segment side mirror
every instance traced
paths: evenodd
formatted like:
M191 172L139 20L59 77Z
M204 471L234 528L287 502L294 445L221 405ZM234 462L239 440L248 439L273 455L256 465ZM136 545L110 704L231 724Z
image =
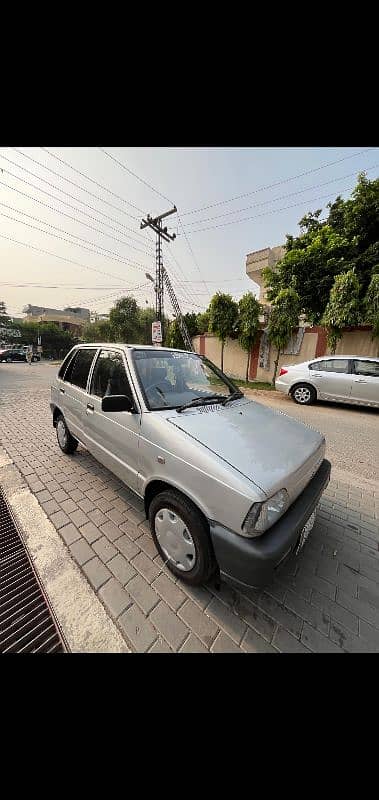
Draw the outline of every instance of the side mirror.
M136 413L136 410L132 401L129 397L122 395L111 395L102 398L102 411L107 412L113 412L128 411L126 412Z

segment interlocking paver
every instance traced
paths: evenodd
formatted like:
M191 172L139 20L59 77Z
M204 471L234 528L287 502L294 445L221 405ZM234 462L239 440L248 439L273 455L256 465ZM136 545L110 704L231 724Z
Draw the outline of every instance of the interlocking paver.
M115 547L109 542L107 538L103 536L92 544L93 549L103 562L103 563L107 563L111 559L117 555L117 551Z
M74 524L78 527L84 526L84 525L90 521L88 517L84 513L82 510L79 509L69 513L70 518Z
M180 649L180 653L208 653L209 651L195 635L191 634Z
M239 644L246 630L246 625L237 615L233 613L220 601L215 598L214 597L206 609L206 615L212 618L214 622L227 632L229 636Z
M123 554L128 560L132 560L136 556L140 549L134 543L130 541L126 535L123 535L115 540L111 540L116 544L115 545ZM109 529L108 525L113 525L113 522L101 527L107 537L107 532ZM120 531L117 532L120 533Z
M262 653L277 653L278 651L264 639L252 629L248 628L244 637L241 643L242 649L247 652Z
M159 566L142 552L139 552L135 557L132 562L133 566L137 571L141 573L146 580L151 583L155 580L160 573L160 570ZM153 584L154 588L157 587Z
M183 606L179 610L178 615L186 624L190 630L192 630L205 645L210 648L219 630L219 625L216 624L199 609L191 600L187 600Z
M220 632L212 646L211 651L213 653L241 653L243 652L235 643L231 638L224 633Z
M296 638L283 628L279 627L274 635L272 644L277 647L280 652L289 653L295 652L296 653L310 653L311 651L303 644Z
M137 652L146 652L156 640L159 635L153 626L145 617L136 605L131 605L126 611L122 613L118 620L118 623L131 644Z
M131 598L116 579L112 577L109 581L103 585L99 591L99 596L110 612L111 616L115 619L132 604Z
M94 557L94 553L92 549L85 540L81 538L80 540L76 541L70 546L70 550L72 554L80 566L84 565L84 564Z
M153 581L152 585L155 590L167 603L176 613L181 606L182 606L187 599L186 596L179 586L179 585L165 575L161 574ZM142 553L134 559L133 564L135 564L138 559L143 557ZM150 562L155 569L156 567L155 562Z
M93 523L89 522L80 528L81 533L85 538L89 544L91 544L102 537L102 533Z
M96 555L94 558L87 562L83 566L83 570L95 590L97 590L111 577L111 574L107 568L100 560Z
M342 652L344 651L328 638L320 633L320 632L306 623L305 622L301 636L301 641L314 652L326 653L331 652Z
M60 529L60 534L63 538L66 544L69 545L81 538L81 535L77 528L71 523L68 524Z
M158 603L160 599L158 594L153 590L141 575L136 575L127 583L127 590L131 596L145 614L148 614Z
M160 601L158 605L155 607L150 615L150 619L167 642L173 649L178 650L185 640L190 632L188 627L179 619L163 601Z
M106 523L100 526L100 529L105 536L111 541L113 542L121 537L121 532L119 528L110 521L107 521ZM135 553L138 552L138 549L136 549Z
M52 499L46 502L42 502L41 504L46 514L50 516L61 509L58 503L53 499Z
M120 553L119 553L107 563L107 567L110 569L113 574L122 584L124 586L135 576L136 572L133 568L128 560L123 557Z
M88 518L89 518L91 522L99 527L104 524L108 521L106 516L103 513L103 512L96 508L92 508L92 510L88 512Z
M50 518L51 521L56 528L59 529L64 526L70 523L70 519L63 511L59 511L57 512L52 514Z

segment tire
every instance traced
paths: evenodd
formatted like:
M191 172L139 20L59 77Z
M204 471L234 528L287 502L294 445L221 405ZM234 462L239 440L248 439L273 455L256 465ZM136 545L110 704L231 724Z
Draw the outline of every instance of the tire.
M316 401L317 397L315 389L310 385L306 383L302 383L295 386L291 393L292 398L295 403L302 405L308 405L312 404Z
M34 362L34 363L38 361L38 358L36 357L32 357L32 362Z
M66 454L71 454L75 452L78 446L78 441L71 435L69 431L66 423L64 419L63 415L59 415L56 421L56 430L58 443L61 450Z
M6 358L6 363L11 363L12 361L13 360L9 357Z
M207 524L205 520L192 502L175 490L166 490L154 497L149 508L149 521L152 534L155 544L163 560L172 573L190 585L199 585L206 582L216 570L217 566ZM193 566L190 565L193 558Z

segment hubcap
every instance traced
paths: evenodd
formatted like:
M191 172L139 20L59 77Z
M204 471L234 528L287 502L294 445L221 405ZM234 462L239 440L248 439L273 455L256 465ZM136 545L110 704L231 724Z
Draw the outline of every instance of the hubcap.
M300 387L295 390L295 399L300 403L305 403L310 401L311 395L310 389L306 387Z
M62 448L66 446L67 441L67 437L66 428L64 423L62 419L60 419L57 424L57 435L58 441L61 447Z
M186 572L191 570L195 566L196 560L196 551L193 539L184 521L174 512L170 509L162 508L156 514L154 523L156 535L163 552L168 560L175 564L178 569Z

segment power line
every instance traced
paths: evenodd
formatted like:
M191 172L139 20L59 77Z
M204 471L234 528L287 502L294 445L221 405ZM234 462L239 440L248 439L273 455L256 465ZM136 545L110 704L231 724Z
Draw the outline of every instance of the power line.
M136 251L148 256L150 255L150 253L134 246L106 232L102 231L97 228L70 215L26 193L21 191L0 180L0 184L17 193L53 211L66 217L71 220L88 228L104 236L106 236ZM24 213L23 211L18 213ZM75 234L69 234L73 236Z
M230 211L211 217L207 217L193 222L187 223L187 227L222 218L223 217L234 215L253 208L273 203L286 198L301 194L305 192L338 182L354 176L357 173L355 172L318 184L309 186L303 189L273 198L238 209L234 211ZM378 168L378 163L364 170L366 173Z
M122 209L119 208L110 203L99 196L91 192L87 189L74 182L51 169L29 155L26 154L17 148L11 148L20 155L30 160L34 163L50 172L54 175L62 180L64 180L77 188L81 191L86 193L123 214L134 219L135 217Z
M178 213L178 219L185 237L186 241L194 262L197 269L201 277L202 277L201 272L200 268L194 253L193 249L185 231L183 224L179 215ZM202 281L206 290L208 291L208 288L204 279L203 277Z
M124 198L120 196L107 187L99 183L95 180L86 174L75 168L70 164L61 158L52 153L45 147L39 148L55 159L86 179L90 181L100 188L108 192L121 201L126 203L138 211L144 214L143 210ZM134 219L138 219L138 217L133 217Z
M263 216L279 213L288 209L304 205L304 203L312 203L322 199L328 199L333 197L335 195L329 194L305 200L302 202L293 204L277 209L272 210L256 215L243 218L242 219L223 223L213 226L209 226L197 229L193 231L189 231L188 234L191 235L195 233L219 228L242 223L248 221L259 218ZM341 193L349 191L350 192L355 187L348 187L343 189Z
M117 256L117 260L118 260L131 265L135 268L139 265L139 268L144 269L144 265L140 264L140 262L133 262L128 259L124 258L120 254L103 247L102 246L71 233L49 223L39 218L21 211L4 203L0 202L0 205L38 222L39 222L53 229L86 243L98 248L106 253ZM17 222L21 221L11 217L7 217ZM72 245L77 243L64 239ZM50 233L47 231L41 231L44 233ZM3 216L8 216L4 214L0 214ZM98 255L102 255L102 253L97 253ZM61 238L60 236L55 238Z
M275 187L292 181L296 179L313 173L342 162L349 159L356 157L370 151L377 149L378 148L373 147L371 148L367 148L359 152L331 162L326 163L316 168L311 169L285 179L280 180L268 185L263 186L251 191L231 198L226 200L220 201L192 210L181 212L183 216L196 213L218 206L233 202L235 200L241 199L245 197L250 196L266 189L275 188Z
M28 248L54 257L71 264L78 266L83 269L87 269L109 277L115 278L119 280L124 279L119 275L115 275L104 271L81 263L66 257L63 257L51 252L2 234L0 234L0 237L12 242ZM70 244L76 244L61 237L43 230L22 220L18 220L1 212L0 215L24 225L33 229L49 235L61 240L66 241ZM104 257L103 255L81 245L75 245L90 252ZM127 263L122 261L119 260L120 263ZM136 269L140 268L134 267Z
M99 150L109 158L119 165L123 169L134 177L143 184L149 188L159 196L169 202L173 204L172 200L163 194L146 181L139 176L131 170L123 163L115 157L109 153L102 147L98 147Z
M135 234L140 240L145 241L144 237L133 229L116 220L98 209L95 208L52 183L46 179L31 171L0 153L0 157L15 166L19 169L34 177L58 191L95 212L114 222L118 226ZM83 211L72 206L66 201L56 197L50 194L43 189L27 181L19 176L15 175L8 170L6 170L11 176L29 185L50 197L57 200L87 216L95 220L92 216ZM96 219L97 222L104 225L101 221ZM133 239L139 243L137 239Z

